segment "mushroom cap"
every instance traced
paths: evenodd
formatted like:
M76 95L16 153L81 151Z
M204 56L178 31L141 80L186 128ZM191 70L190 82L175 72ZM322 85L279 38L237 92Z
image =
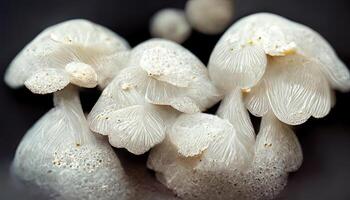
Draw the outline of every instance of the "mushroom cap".
M185 158L178 154L177 149L168 137L161 143L161 144L152 149L149 157L148 158L148 167L156 171L156 178L164 185L176 193L182 199L196 200L215 199L222 199L226 200L233 199L242 199L240 191L242 191L243 181L242 174L229 167L225 170L215 170L209 171L193 168L201 158L199 157L189 157Z
M298 125L304 123L312 116L316 118L321 118L327 115L334 103L334 102L329 84L324 75L317 65L301 56L297 55L281 57L274 57L269 59L269 65L265 76L250 92L246 94L245 99L246 106L251 113L260 117L265 115L268 111L272 111L278 119L285 123L292 125Z
M185 9L187 18L193 28L205 34L217 34L223 32L230 24L233 20L234 12L233 0L188 0Z
M305 26L274 14L264 13L257 13L243 18L238 21L228 29L219 41L212 52L208 66L211 78L218 87L225 90L230 90L235 87L250 88L256 85L262 77L266 69L268 60L266 56L288 56L294 54L300 55L313 62L315 62L330 82L333 88L342 90L346 90L350 88L350 74L346 67L340 60L328 42L317 33L311 29Z
M36 186L43 190L51 197L66 199L101 199L105 200L114 199L127 199L134 192L129 183L123 168L120 163L113 150L103 138L96 135L92 134L87 125L80 103L77 93L74 94L66 89L55 95L55 107L42 117L26 134L18 146L13 163L12 168L15 175L27 184Z
M112 146L120 148L125 148L132 153L138 155L147 152L149 149L163 141L165 137L165 130L178 113L166 106L163 107L147 103L142 95L136 90L136 86L124 82L127 80L135 78L135 68L126 68L105 88L92 110L89 114L88 119L91 130L103 135L107 135Z
M169 129L169 140L176 148L179 154L183 157L184 163L187 159L196 159L196 163L193 168L200 170L211 171L228 169L242 171L247 168L252 160L253 154L252 148L254 144L244 135L236 130L231 123L216 116L202 113L198 113L194 114L183 114L176 120L171 129Z
M175 42L180 43L184 42L190 35L191 31L191 27L187 21L186 17L183 11L179 9L167 8L168 9L163 9L154 14L154 15L151 20L150 27L150 31L152 36L154 37L158 37L167 39Z
M55 92L66 85L56 86L57 74L48 74L41 72L49 69L60 71L59 77L64 77L72 83L82 87L94 87L99 84L102 88L123 68L128 56L128 52L129 46L125 40L116 34L106 28L88 21L80 19L71 20L57 24L46 29L42 32L19 53L10 65L5 75L5 81L10 87L17 88L24 84L33 92L43 94ZM51 86L38 87L29 83L25 84L26 81L43 75L44 82L40 84L42 86L47 84ZM74 69L73 71L68 69Z
M127 83L138 86L135 88L142 94L144 94L148 103L159 105L169 105L182 112L189 113L194 113L204 110L217 102L221 96L209 79L208 72L202 62L189 51L174 42L160 39L152 39L142 43L134 48L130 55L128 66L136 68L135 77Z

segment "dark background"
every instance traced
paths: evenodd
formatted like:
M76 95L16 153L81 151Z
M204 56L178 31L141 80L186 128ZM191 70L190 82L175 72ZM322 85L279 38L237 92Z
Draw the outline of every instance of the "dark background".
M186 0L95 0L66 1L32 0L0 0L0 152L0 199L29 199L26 193L11 186L8 171L8 167L14 155L15 150L21 138L29 127L41 116L52 107L52 95L43 96L31 94L27 89L13 90L9 89L2 81L4 72L9 63L20 50L44 28L62 21L75 18L85 18L108 27L127 39L132 47L150 37L148 31L148 21L153 13L164 7L174 7L183 8ZM337 104L326 118L316 120L312 119L295 129L303 148L304 154L304 163L298 172L291 174L289 183L281 198L293 200L308 200L312 199L325 200L331 199L340 200L350 199L350 117L350 93L345 94L337 93ZM350 67L350 1L344 0L236 0L236 19L249 14L262 11L275 13L310 26L324 36L331 44L345 63ZM191 37L184 45L206 63L213 47L220 36L207 36L194 32ZM82 93L82 101L87 112L99 95L97 91L90 90Z

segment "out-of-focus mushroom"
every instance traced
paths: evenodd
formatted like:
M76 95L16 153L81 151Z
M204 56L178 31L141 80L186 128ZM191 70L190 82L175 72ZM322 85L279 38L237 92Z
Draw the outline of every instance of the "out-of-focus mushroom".
M53 26L46 29L41 33L19 53L10 65L6 73L5 78L6 83L11 87L16 88L24 85L33 92L41 94L51 93L62 89L70 83L74 84L81 87L91 88L96 86L105 87L124 66L128 58L129 46L125 40L111 31L101 26L85 20L78 19L64 22Z
M124 170L114 152L105 139L92 133L89 129L79 101L78 93L74 89L70 87L54 94L55 107L40 119L28 132L24 137L17 149L12 168L15 175L27 184L37 186L51 197L56 199L100 199L104 200L115 199L129 199L135 192L128 181L127 176Z
M233 20L234 13L234 9L233 0L189 0L186 5L186 16L192 27L200 32L207 34L217 34L222 32L230 25Z
M191 32L191 27L187 21L186 17L183 11L179 9L173 9L169 8L167 9L163 9L159 11L152 17L150 25L150 31L152 36L154 37L158 37L174 41L174 42L181 43L185 41L189 36Z

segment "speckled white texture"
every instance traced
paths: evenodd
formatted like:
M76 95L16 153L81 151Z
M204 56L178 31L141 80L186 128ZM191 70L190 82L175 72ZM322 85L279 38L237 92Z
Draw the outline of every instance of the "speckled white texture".
M203 115L203 119L198 121L184 120L184 117L192 117L190 116L181 116L175 124L162 144L158 145L152 150L148 160L148 167L156 171L156 178L170 189L171 189L180 197L184 199L225 199L229 200L234 199L258 200L273 199L282 191L287 183L288 173L296 170L300 167L302 160L302 153L299 142L290 128L276 119L272 113L263 118L256 144L245 143L245 147L250 144L255 146L254 157L249 157L246 152L239 152L238 156L245 157L250 164L242 168L237 168L242 162L234 162L228 165L226 165L219 160L227 158L223 152L217 155L220 159L212 161L216 164L211 165L206 162L210 145L210 140L202 146L200 153L194 154L184 154L183 149L191 149L195 151L203 137L213 137L213 132L218 132L219 127L225 130L225 126L218 124L221 119L213 117L205 117L206 114L194 114L197 115ZM225 138L224 143L212 142L216 145L223 146L231 141ZM197 131L203 133L202 137L198 136L191 138L188 135L195 135ZM179 145L179 141L187 142L193 146L185 146ZM238 143L231 143L232 148L242 148ZM206 127L209 126L214 127L215 123L219 126L216 130ZM187 134L183 132L187 129ZM204 120L208 123L203 124ZM213 168L215 165L220 167ZM220 138L220 134L216 136Z
M180 43L184 42L189 36L191 32L191 27L187 21L184 11L183 11L179 9L168 8L157 11L152 18L150 24L150 31L153 37L157 37L166 39L171 40L175 42Z
M117 157L104 138L93 134L89 130L83 114L77 94L70 89L72 88L68 88L55 95L55 107L40 119L28 132L22 140L17 149L12 168L14 173L21 179L29 184L33 184L46 191L52 198L59 199L127 199L134 193L133 188L129 186L127 177Z
M62 70L66 72L64 75L68 79L73 79L69 82L84 87L94 87L98 84L103 89L123 67L128 57L129 51L129 46L125 40L111 31L101 26L85 20L78 19L64 22L57 24L46 29L42 32L19 53L9 66L5 76L5 82L11 87L16 88L22 86L28 79L32 79L44 70L51 69ZM28 81L26 85L32 92L42 94L54 92L63 88L50 86L51 90L43 90L42 87L37 87L37 85L50 85L55 84L56 77L49 74L47 78L42 80L41 84L32 84ZM80 65L91 66L86 72L86 68L76 67L73 74L65 69L67 65L74 63L81 63ZM97 83L94 76L92 80L84 76L93 74L97 74ZM75 71L79 69L79 72Z
M129 84L136 85L139 92L144 95L149 103L161 105L170 105L182 112L191 113L205 110L220 100L220 94L211 82L207 70L201 61L189 51L176 43L170 41L159 39L152 39L142 43L134 48L131 53L128 66L137 68L138 71L133 80L128 80Z

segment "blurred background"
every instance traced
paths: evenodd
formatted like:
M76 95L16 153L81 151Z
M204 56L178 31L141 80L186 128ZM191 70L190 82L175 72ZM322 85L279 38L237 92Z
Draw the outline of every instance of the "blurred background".
M128 40L130 44L134 46L150 37L148 28L150 16L160 9L167 7L184 8L186 0L44 0L0 0L0 142L0 199L31 199L30 195L13 186L9 174L9 167L17 146L25 132L46 112L52 107L52 96L46 96L34 95L25 89L11 90L2 81L5 70L10 62L18 52L40 32L45 28L52 25L69 19L84 18L108 27ZM337 93L337 104L326 118L316 120L312 119L295 129L303 148L304 156L304 162L299 171L290 175L289 183L280 199L297 200L308 200L312 199L325 200L333 199L338 200L350 200L350 104L350 93L345 94ZM281 15L311 27L325 37L335 49L342 60L350 67L350 1L345 0L235 0L235 20L252 13L259 12L270 12ZM220 35L209 36L194 32L192 36L183 44L206 64L210 54ZM88 111L99 96L99 91L89 90L81 93L84 109Z

